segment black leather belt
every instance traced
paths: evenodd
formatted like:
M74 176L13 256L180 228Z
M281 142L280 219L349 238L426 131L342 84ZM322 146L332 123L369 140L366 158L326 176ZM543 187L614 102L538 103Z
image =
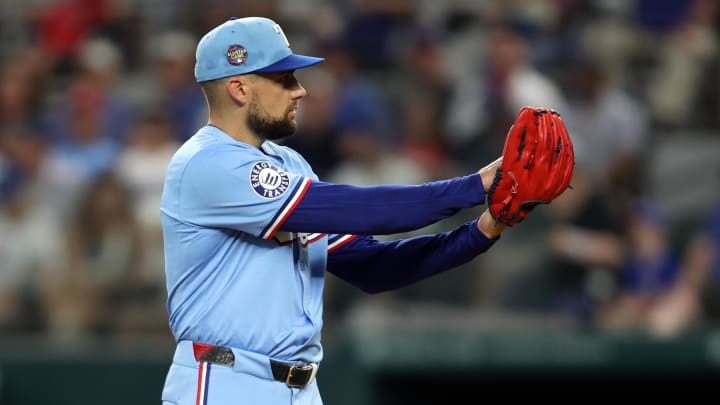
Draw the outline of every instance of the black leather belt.
M275 380L285 382L290 387L300 388L312 382L316 374L318 367L317 363L312 363L299 365L284 363L270 360L270 363L273 376Z
M310 383L314 380L318 367L317 363L299 364L293 364L281 362L273 360L269 360L273 378L278 381L286 383L289 387L300 388ZM234 367L235 356L231 349L224 347L193 342L193 349L196 361L204 361L210 363L218 364L230 367Z

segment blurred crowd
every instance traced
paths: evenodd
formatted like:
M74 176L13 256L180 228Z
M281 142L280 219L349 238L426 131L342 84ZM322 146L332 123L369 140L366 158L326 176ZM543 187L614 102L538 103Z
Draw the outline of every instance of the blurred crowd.
M397 292L367 297L328 277L326 295L327 318L340 319L361 302L410 303L419 302L566 319L578 328L613 333L639 332L668 337L720 321L720 194L669 213L651 182L652 151L668 136L693 137L714 146L720 140L719 5L716 0L495 0L273 0L10 0L0 8L0 334L38 334L60 339L97 335L168 334L159 205L166 166L175 149L207 121L207 106L193 76L195 45L202 34L229 17L257 15L273 18L283 26L295 52L323 56L327 62L297 74L309 94L300 104L299 132L284 143L302 153L324 181L358 184L417 183L471 173L498 157L507 131L521 105L553 107L565 118L576 148L577 164L572 189L551 205L540 207L523 223L507 231L491 251L462 268ZM420 232L444 231L481 213L470 210ZM707 190L720 183L718 166L690 158L691 171L715 170Z

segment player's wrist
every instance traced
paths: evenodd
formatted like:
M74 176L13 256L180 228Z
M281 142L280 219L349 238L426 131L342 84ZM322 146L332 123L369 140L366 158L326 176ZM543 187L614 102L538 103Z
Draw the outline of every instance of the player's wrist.
M484 234L487 238L491 239L495 239L499 237L503 231L507 228L507 225L496 221L492 216L487 208L480 217L477 223L477 227L480 232Z
M480 175L484 190L487 194L495 178L497 169L501 165L502 161L502 157L499 158L479 170L478 173Z

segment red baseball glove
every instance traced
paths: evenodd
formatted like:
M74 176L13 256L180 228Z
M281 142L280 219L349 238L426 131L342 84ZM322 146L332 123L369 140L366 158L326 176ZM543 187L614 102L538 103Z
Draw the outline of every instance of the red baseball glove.
M569 187L574 167L574 153L572 143L564 123L559 114L553 110L527 107L522 107L506 138L503 150L503 161L497 172L487 195L489 211L495 220L511 226L523 220L536 205L549 203Z

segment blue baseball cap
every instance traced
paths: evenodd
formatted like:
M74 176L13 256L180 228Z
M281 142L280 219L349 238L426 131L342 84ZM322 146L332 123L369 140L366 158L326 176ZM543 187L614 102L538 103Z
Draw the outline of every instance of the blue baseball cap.
M274 72L301 69L322 62L323 58L294 54L285 35L280 26L271 19L259 17L233 18L214 28L203 37L197 45L196 54L195 77L198 83L238 75L255 72Z

